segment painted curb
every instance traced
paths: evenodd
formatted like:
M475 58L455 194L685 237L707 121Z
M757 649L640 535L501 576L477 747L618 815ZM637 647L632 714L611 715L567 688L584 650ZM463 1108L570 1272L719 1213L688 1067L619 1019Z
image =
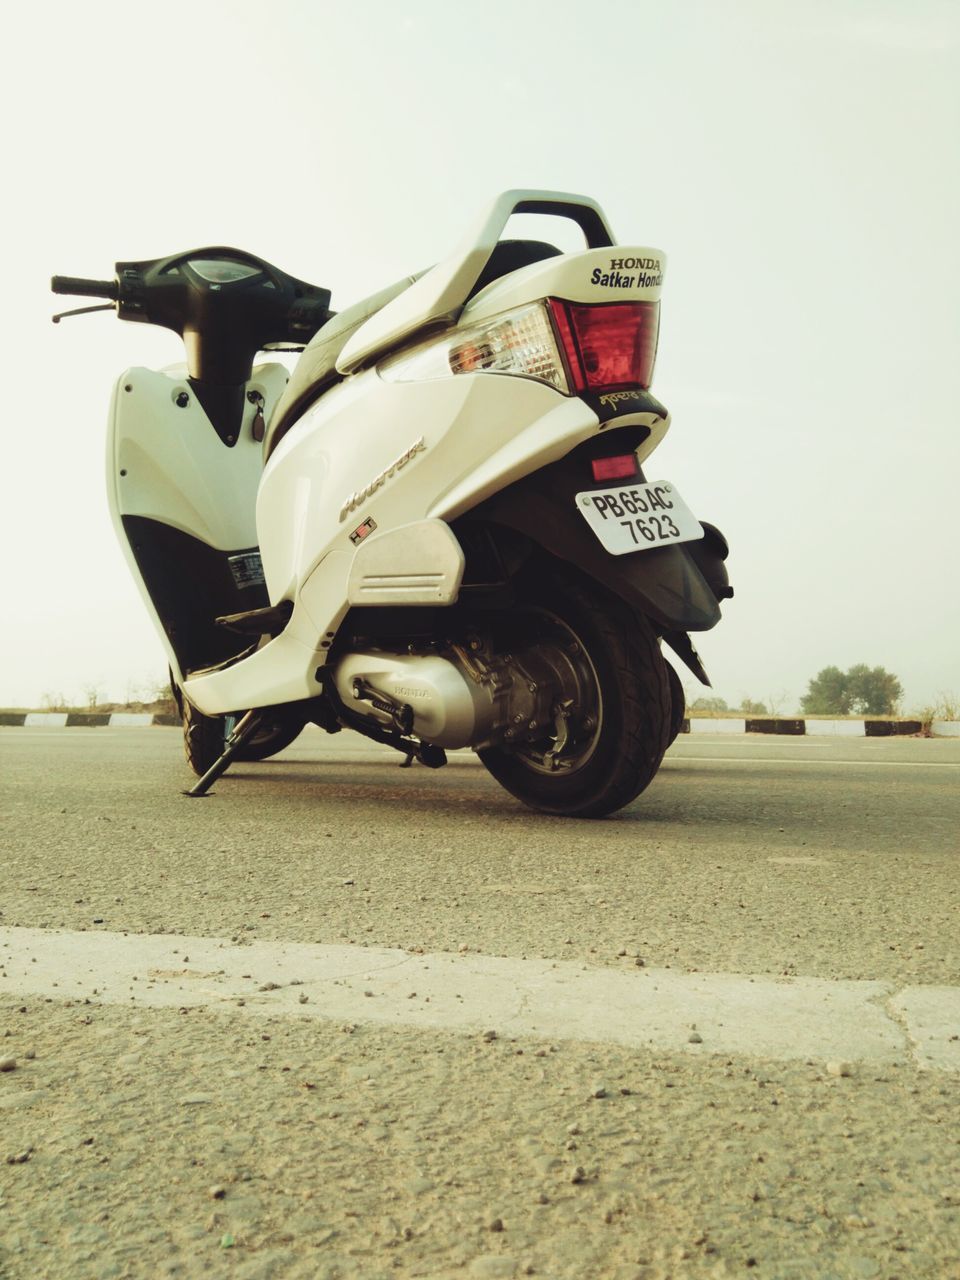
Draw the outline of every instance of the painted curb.
M776 718L691 718L683 721L681 733L746 733L797 736L878 737L922 735L923 725L920 720L844 720ZM934 721L931 727L931 736L960 736L960 722Z
M705 718L692 717L684 720L681 730L683 734L734 734L747 733L768 735L862 737L915 736L922 734L923 726L920 720L810 720L787 718ZM175 727L181 724L179 716L167 713L106 713L0 712L0 727L137 727L154 726ZM960 737L960 721L933 721L930 728L931 737Z
M708 734L743 733L746 729L746 721L742 719L699 718L691 716L686 723L686 732Z
M50 728L73 727L140 727L156 725L177 726L181 723L179 716L162 713L96 713L74 712L64 713L42 712L0 712L0 727L41 727Z

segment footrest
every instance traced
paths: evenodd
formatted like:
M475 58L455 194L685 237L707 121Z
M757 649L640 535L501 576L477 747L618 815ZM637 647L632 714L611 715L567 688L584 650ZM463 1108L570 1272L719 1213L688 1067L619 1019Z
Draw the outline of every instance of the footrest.
M215 620L216 624L244 634L261 635L265 634L276 635L283 631L293 611L292 601L282 601L275 605L218 617Z

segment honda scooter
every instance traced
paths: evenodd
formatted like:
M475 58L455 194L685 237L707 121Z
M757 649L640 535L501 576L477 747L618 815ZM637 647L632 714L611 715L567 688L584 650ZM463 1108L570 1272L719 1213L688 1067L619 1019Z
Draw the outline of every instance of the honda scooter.
M186 794L202 796L234 760L261 760L285 748L310 721L331 733L349 727L435 769L451 750L471 748L503 787L537 811L573 817L602 817L629 803L651 782L684 717L683 687L661 652L664 644L704 683L710 683L688 633L712 629L729 594L726 541L714 527L698 520L671 481L646 478L646 462L669 429L670 413L650 392L658 340L664 253L651 247L617 244L599 204L583 195L512 190L495 199L450 257L336 314L328 290L297 279L248 252L209 246L159 259L119 263L110 282L54 276L53 292L93 297L125 320L167 327L183 337L187 364L162 370L129 368L116 383L109 418L107 476L111 511L125 556L167 652L189 763L200 778ZM568 254L543 241L500 239L512 214L552 214L578 224L586 247ZM300 351L292 376L270 351Z

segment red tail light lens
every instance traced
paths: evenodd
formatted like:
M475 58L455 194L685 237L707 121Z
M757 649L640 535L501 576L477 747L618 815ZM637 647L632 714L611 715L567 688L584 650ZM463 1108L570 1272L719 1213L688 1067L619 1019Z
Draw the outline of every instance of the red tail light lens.
M559 339L569 367L571 386L576 392L608 390L626 386L648 388L652 382L659 328L659 302L639 302L580 304L550 298L549 304Z

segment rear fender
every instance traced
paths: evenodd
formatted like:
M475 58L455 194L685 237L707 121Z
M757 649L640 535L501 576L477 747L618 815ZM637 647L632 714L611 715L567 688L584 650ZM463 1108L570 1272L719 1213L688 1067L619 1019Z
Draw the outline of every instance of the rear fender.
M592 457L610 454L611 435L623 436L623 451L633 451L635 429L624 428L580 445L564 458L524 477L471 510L467 518L517 531L555 557L574 566L650 619L657 630L700 679L709 682L686 632L710 630L720 619L719 599L732 595L724 563L728 549L723 536L712 525L704 524L705 535L702 540L614 557L605 550L576 509L575 494L591 486L589 464Z

